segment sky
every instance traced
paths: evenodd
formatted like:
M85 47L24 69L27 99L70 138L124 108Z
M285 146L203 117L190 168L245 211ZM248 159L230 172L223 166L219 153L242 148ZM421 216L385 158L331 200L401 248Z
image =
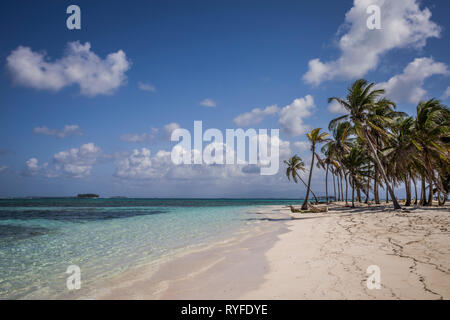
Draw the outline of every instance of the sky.
M413 115L419 100L438 98L448 105L450 101L450 48L449 23L450 2L446 0L264 1L116 1L9 0L0 2L0 135L0 197L23 196L71 196L81 193L97 193L102 196L169 197L253 197L298 198L304 195L305 188L288 181L285 176L285 166L281 162L277 175L263 176L246 164L226 165L174 165L169 155L176 142L170 142L170 135L175 128L193 129L194 121L202 121L204 129L280 129L280 162L297 153L309 166L311 154L305 133L316 127L327 129L330 120L341 115L343 111L337 104L328 104L327 99L333 96L344 97L351 82L362 77L386 89L386 95L397 103L398 109ZM81 8L81 30L68 30L66 8L74 4ZM376 4L380 9L380 29L368 29L366 8ZM325 171L314 168L312 186L318 195L324 195Z

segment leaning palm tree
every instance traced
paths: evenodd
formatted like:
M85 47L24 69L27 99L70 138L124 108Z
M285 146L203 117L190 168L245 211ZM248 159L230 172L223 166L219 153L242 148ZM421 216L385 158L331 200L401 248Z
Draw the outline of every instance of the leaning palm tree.
M394 209L401 209L401 208L390 185L384 168L378 156L378 151L374 143L373 138L369 133L369 128L383 134L388 134L387 132L375 124L368 116L371 110L376 107L377 103L381 102L385 105L395 106L394 103L386 99L379 99L386 91L382 89L373 89L375 83L369 83L363 79L358 79L349 89L348 96L344 99L336 97L332 97L328 99L328 103L335 101L342 105L350 113L334 119L330 123L330 127L334 129L340 122L350 121L352 122L356 133L368 146L379 170L383 178L394 205ZM381 117L377 117L380 121L389 122L389 119L384 119Z
M289 181L290 181L291 177L294 182L297 183L299 179L308 189L307 185L299 173L301 172L305 172L306 170L305 165L303 161L299 156L295 155L294 156L288 159L283 161L287 166L286 171L286 175ZM317 204L318 200L316 196L312 190L311 191L316 201Z
M312 155L311 166L309 174L308 184L307 191L302 208L302 210L307 210L308 206L309 194L311 183L312 174L314 163L315 157L319 158L319 157L315 150L317 144L322 143L327 141L326 139L329 135L328 133L324 132L320 132L322 128L316 128L311 131L311 132L306 134L307 137L311 143L311 149Z

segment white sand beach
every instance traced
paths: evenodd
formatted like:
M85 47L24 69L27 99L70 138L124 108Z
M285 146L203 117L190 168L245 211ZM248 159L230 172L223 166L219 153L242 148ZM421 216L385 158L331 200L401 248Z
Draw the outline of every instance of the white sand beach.
M296 219L291 219L290 209L280 206L270 206L259 208L255 212L255 219L262 221L251 230L232 239L190 252L162 264L156 269L141 267L126 272L97 286L98 289L85 294L78 298L89 299L450 299L450 207L411 207L407 210L393 211L390 205L350 208L340 204L332 204L328 213L310 214L295 214ZM369 275L366 268L374 264L380 268L381 289L368 289L366 282Z

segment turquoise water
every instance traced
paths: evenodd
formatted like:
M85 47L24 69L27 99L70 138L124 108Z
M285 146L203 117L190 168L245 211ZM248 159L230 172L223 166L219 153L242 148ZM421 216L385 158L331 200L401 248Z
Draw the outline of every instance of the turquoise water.
M112 275L138 264L156 261L162 257L191 246L207 243L225 237L254 220L249 212L254 206L302 203L295 200L221 199L212 200L201 199L81 199L65 198L61 199L0 199L0 299L33 298L50 298L66 292L67 266L76 265L80 267L83 286L92 284L98 279Z

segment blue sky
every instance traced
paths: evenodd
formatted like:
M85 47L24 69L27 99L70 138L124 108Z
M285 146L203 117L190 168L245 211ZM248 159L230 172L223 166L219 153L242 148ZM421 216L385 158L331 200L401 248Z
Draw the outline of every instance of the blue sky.
M193 168L173 167L166 158L174 144L166 140L167 133L177 126L191 130L194 120L202 120L204 128L281 128L282 156L297 153L309 164L310 156L304 133L314 127L327 128L329 121L339 115L339 110L326 102L329 96L344 96L351 81L361 77L383 85L400 110L413 114L418 100L436 97L448 104L450 93L448 16L450 5L449 1L365 1L126 1L5 1L1 1L0 92L2 99L0 111L0 196L68 196L85 192L95 192L105 196L119 195L149 197L300 197L305 188L288 182L283 176L283 166L278 175L267 177L243 172L241 167L221 168L198 166ZM371 3L381 7L381 30L367 30L365 9ZM68 30L66 8L75 3L81 8L81 30ZM323 190L324 173L316 169L313 184L315 190Z

